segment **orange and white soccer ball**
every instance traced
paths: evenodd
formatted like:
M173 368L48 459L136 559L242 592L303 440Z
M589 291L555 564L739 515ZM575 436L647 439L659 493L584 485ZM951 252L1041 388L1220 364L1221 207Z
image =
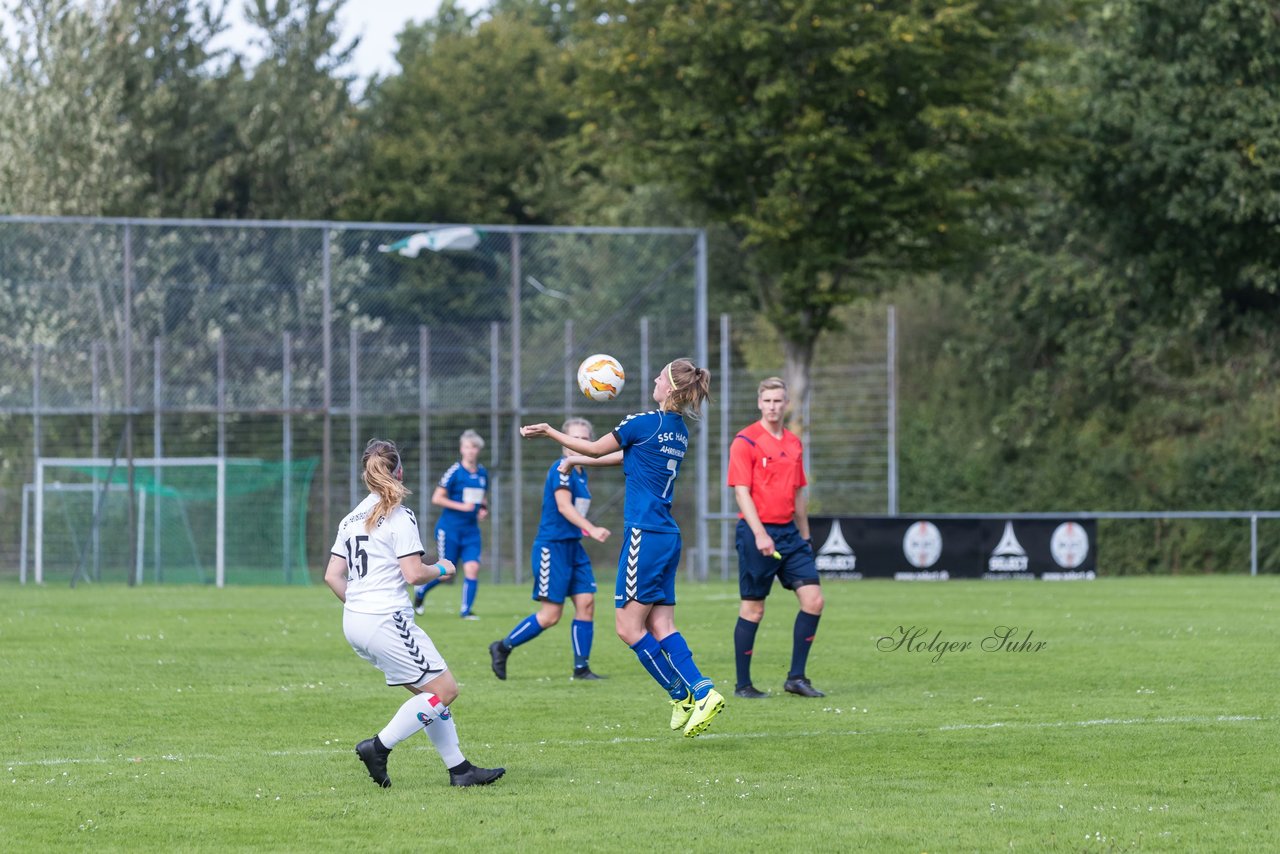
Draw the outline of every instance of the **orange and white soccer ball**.
M596 401L608 401L617 397L625 384L625 373L619 361L608 354L595 354L584 359L578 367L577 376L578 385L584 395Z

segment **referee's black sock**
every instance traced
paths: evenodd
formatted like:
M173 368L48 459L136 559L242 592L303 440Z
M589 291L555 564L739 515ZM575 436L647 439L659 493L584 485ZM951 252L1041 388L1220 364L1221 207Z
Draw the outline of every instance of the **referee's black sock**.
M737 678L736 688L742 688L751 683L750 669L755 639L759 624L739 617L734 632L735 657Z
M799 611L796 618L793 631L793 650L790 675L798 677L804 675L808 656L815 636L820 616Z
M473 766L469 761L464 759L461 763L455 766L448 768L449 774L461 774L470 770Z

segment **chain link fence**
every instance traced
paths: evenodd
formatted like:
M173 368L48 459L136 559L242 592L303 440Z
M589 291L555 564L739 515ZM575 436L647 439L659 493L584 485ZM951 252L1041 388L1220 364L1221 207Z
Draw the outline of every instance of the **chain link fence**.
M601 434L630 412L651 408L652 376L670 359L687 355L714 371L714 397L726 403L694 428L694 467L683 477L677 500L692 576L727 575L732 565L732 532L716 513L726 511L722 458L735 431L756 418L755 385L782 366L755 367L745 345L754 325L707 317L706 237L700 230L377 225L352 223L113 220L0 217L0 447L0 574L49 581L160 581L172 550L160 521L183 497L165 484L168 459L209 458L278 466L280 488L228 497L243 506L230 518L184 506L178 541L203 543L202 526L230 525L225 536L260 539L221 575L200 572L202 581L301 583L318 578L338 520L365 494L357 468L363 443L373 435L399 442L425 538L437 515L428 503L437 478L457 457L458 435L475 428L488 440L482 460L491 473L491 518L485 525L485 569L493 580L523 581L538 514L543 474L559 451L552 443L520 440L518 424L585 415ZM809 442L815 509L884 510L890 445L887 390L892 387L884 318L870 317L844 339L867 345L814 372L812 399L824 402ZM56 502L36 508L37 461L98 460L81 468L94 502L79 498L79 515L54 519ZM581 358L597 351L615 355L628 370L628 383L617 401L594 404L577 391L574 373ZM593 515L620 527L623 481L619 470L593 473ZM601 576L616 562L616 543L587 544ZM104 525L125 531L107 549L99 535ZM133 459L154 461L140 485ZM254 508L264 525L243 522L245 505ZM49 560L35 567L36 537Z

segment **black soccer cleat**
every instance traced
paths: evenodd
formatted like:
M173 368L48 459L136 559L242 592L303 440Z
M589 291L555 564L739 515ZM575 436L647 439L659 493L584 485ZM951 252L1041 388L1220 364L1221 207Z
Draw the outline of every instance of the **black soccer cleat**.
M796 677L788 677L784 684L784 691L806 697L825 697L825 693L820 691L813 687L809 679L803 676Z
M761 699L771 696L766 692L761 691L757 689L750 683L746 685L736 688L734 693L736 697L747 699Z
M383 788L388 788L392 785L387 772L387 761L390 751L380 751L374 739L370 738L360 742L355 746L355 751L364 763L372 780Z
M602 676L591 671L589 667L574 668L572 680L601 680L607 677Z
M507 676L507 660L512 650L508 648L503 644L502 639L489 644L489 650L491 657L491 666L495 676L500 680L506 680Z
M459 772L450 771L450 785L457 787L481 786L491 784L505 774L505 768L489 769L472 766L466 770Z

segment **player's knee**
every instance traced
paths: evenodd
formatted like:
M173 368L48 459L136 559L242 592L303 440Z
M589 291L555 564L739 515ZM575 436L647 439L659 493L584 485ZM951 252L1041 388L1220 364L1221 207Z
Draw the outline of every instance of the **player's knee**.
M762 620L765 610L765 603L760 600L743 600L740 605L739 616L746 621L758 623Z

